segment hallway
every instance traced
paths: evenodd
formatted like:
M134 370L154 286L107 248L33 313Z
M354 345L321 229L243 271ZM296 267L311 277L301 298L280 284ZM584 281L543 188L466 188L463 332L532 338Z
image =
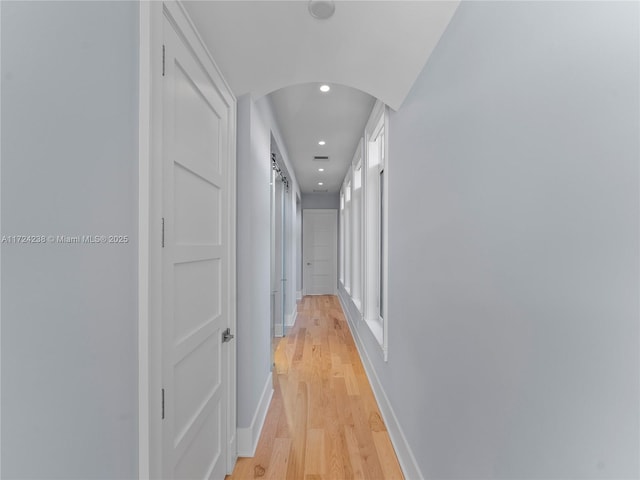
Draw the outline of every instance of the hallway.
M297 480L342 479L403 479L398 462L339 301L336 296L306 296L298 305L298 318L289 335L281 340L275 354L274 381L274 393L254 458L239 458L233 474L228 479L268 478Z
M0 0L1 60L0 243L0 479L120 479L124 480L327 479L493 480L640 479L640 1L476 1L202 0L31 2Z

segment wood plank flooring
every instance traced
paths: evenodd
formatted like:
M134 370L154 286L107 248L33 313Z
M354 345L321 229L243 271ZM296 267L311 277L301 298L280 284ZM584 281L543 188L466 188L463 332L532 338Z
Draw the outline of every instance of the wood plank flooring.
M297 321L289 335L281 340L275 353L274 393L254 458L239 458L233 473L227 480L263 479L286 480L332 480L365 479L380 480L403 479L400 467L338 299L334 296L307 296L299 303Z

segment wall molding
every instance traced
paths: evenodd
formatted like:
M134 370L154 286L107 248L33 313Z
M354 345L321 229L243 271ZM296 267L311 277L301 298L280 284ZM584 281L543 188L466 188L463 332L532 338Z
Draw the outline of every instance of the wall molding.
M254 457L260 435L264 424L273 393L272 375L271 371L268 376L259 402L255 412L250 426L246 428L237 428L237 453L239 457Z
M296 301L298 301L302 300L303 294L302 295L302 290L298 290L296 293Z
M358 324L351 316L351 310L347 308L346 302L352 300L343 298L344 293L341 290L338 295L342 309L347 319L347 324L353 336L370 384L379 407L393 446L405 478L410 479L423 480L424 478L413 453L395 414L384 389L378 377L368 354L360 337L357 326Z

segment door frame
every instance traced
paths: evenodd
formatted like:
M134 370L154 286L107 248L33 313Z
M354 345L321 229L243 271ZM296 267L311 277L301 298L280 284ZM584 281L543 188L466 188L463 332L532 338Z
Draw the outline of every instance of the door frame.
M162 139L163 123L162 68L163 20L166 15L220 88L220 92L229 107L229 158L228 179L229 205L227 246L229 258L227 299L229 316L228 325L232 332L236 331L236 99L180 1L168 0L163 2L145 1L139 2L139 167L138 190L138 444L139 450L138 469L139 479L160 478L162 471L161 403L162 373L162 245L162 168L163 148ZM227 473L231 473L237 457L236 342L229 342L226 349L227 363L227 452L226 465Z
M330 213L334 216L335 224L334 228L335 236L335 240L333 250L334 261L333 270L334 277L332 294L336 296L338 289L338 240L339 236L338 227L338 209L302 209L302 251L303 285L303 295L308 295L307 286L308 286L307 275L307 270L305 267L306 260L305 249L305 241L304 229L305 219L310 214L321 213L325 214Z

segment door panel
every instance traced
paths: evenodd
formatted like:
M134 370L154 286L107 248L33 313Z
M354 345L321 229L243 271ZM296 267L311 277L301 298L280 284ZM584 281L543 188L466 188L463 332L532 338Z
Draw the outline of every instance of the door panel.
M210 211L220 211L221 195L221 190L218 183L204 178L176 163L174 171L175 210L176 214L174 226L177 244L191 245L196 244L220 244L220 238L221 228L220 221L212 221Z
M337 210L314 210L304 209L303 214L303 246L304 268L304 293L310 295L331 294L336 293L337 277Z
M219 439L214 433L221 429L222 424L220 410L216 406L216 410L210 413L206 418L203 427L198 431L196 436L192 442L192 446L182 455L180 460L174 470L174 479L181 479L218 478L216 477L209 477L206 466L213 452L214 452L214 463L219 463L221 452L217 447Z
M228 187L225 183L229 147L227 138L228 110L213 82L194 54L166 18L164 25L165 63L163 114L163 215L165 223L163 257L163 357L164 419L162 425L163 449L163 477L179 479L224 479L226 467L226 357L223 353L222 332L229 325L227 298L227 270L229 266L229 249L225 242L228 237Z
M221 313L220 282L220 259L212 259L196 262L176 263L174 270L174 290L175 294L174 301L174 339L178 345L200 329L210 323L210 319L219 317Z

